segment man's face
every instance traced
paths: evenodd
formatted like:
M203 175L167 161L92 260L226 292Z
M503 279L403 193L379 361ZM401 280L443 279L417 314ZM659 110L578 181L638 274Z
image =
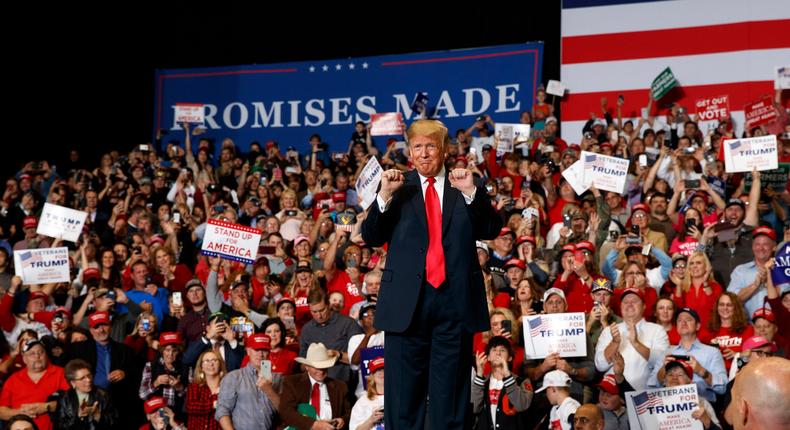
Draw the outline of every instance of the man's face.
M769 237L764 235L761 235L754 239L752 245L752 250L754 254L756 261L762 262L766 262L773 255L775 244Z
M133 269L133 276L135 285L139 287L144 287L146 283L146 276L148 273L148 269L146 265L140 264L136 264Z
M317 382L323 382L327 375L327 369L318 369L311 366L305 365L308 375Z
M193 287L188 290L187 294L187 298L192 305L202 305L205 301L205 293L203 289L198 287Z
M695 318L691 315L685 312L682 312L677 317L676 324L678 333L682 336L687 335L696 335L698 327L698 324Z
M375 318L375 309L371 308L371 309L366 310L365 314L361 316L360 321L363 328L364 329L370 328L374 326Z
M545 313L549 314L556 313L564 313L567 306L565 300L561 298L558 294L552 294L544 303L544 309Z
M365 283L366 281L366 290L368 295L378 295L380 289L381 283L381 278L377 276L372 275L367 277Z
M593 300L603 304L607 306L609 306L612 294L605 290L599 290L592 293Z
M597 406L586 404L578 408L574 416L573 428L576 430L602 430L604 423L601 416L601 412L597 408Z
M623 404L622 400L619 396L615 394L611 394L603 390L599 390L599 405L604 409L610 411L618 411Z
M97 194L95 191L88 191L85 196L86 200L86 205L90 208L96 208L97 206L98 201Z
M662 215L666 214L667 208L667 201L665 197L661 196L655 196L650 199L650 204L651 212L655 214Z
M574 217L571 222L571 228L573 232L573 233L578 235L582 234L586 231L587 227L587 221L586 221L582 218L578 217Z
M509 234L505 234L496 238L494 241L495 248L499 253L504 254L508 254L512 250L514 243L514 239L513 235Z
M621 311L624 319L641 319L644 309L644 304L642 300L638 295L634 294L627 294L621 301Z
M724 211L724 218L728 221L735 225L739 225L743 220L745 214L744 209L737 205L734 204L727 207Z
M28 301L27 307L27 312L32 313L43 311L45 307L45 304L43 299L37 299Z
M94 340L98 343L103 344L107 343L109 340L110 326L107 324L101 324L89 329L92 335Z
M361 256L361 249L355 246L351 247L347 248L344 254L344 260L347 266L349 262L353 260L356 267L360 267L362 257Z
M409 152L416 169L422 175L428 177L435 177L442 169L445 157L445 149L441 142L437 142L434 138L426 136L417 136L410 140Z
M765 338L770 341L773 341L775 336L777 332L777 325L771 322L764 318L758 318L753 324L755 335L766 337Z
M28 351L23 354L23 361L30 372L40 372L47 368L48 363L48 359L43 345L37 344Z
M332 292L329 297L329 306L333 311L337 312L341 312L344 307L344 297L342 293L338 292Z
M523 278L524 272L520 267L512 267L508 268L507 272L507 276L509 280L511 286L516 287Z
M260 349L246 348L246 351L249 358L249 363L253 368L260 369L261 361L267 359L270 351L264 349Z
M327 304L323 302L318 303L310 305L310 312L312 317L317 324L323 324L327 322L329 318L331 313L331 309Z
M665 381L664 385L667 387L672 387L681 385L685 385L690 383L688 376L682 368L678 367L674 367L665 373Z
M335 177L335 181L336 187L339 191L345 191L348 189L349 183L349 178L346 176L342 175Z
M640 231L643 231L647 229L649 215L643 211L639 210L633 214L631 219L633 224L640 226Z

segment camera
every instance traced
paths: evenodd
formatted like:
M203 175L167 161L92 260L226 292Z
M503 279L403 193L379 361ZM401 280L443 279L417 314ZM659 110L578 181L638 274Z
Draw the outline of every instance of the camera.
M486 120L486 115L484 114L479 116L476 119L476 121L480 121L485 122Z
M546 163L549 169L552 174L558 173L560 172L560 168L553 160L549 159Z
M289 209L285 211L285 216L292 217L298 216L297 215L297 211L293 209Z
M220 188L219 184L212 183L207 185L207 189L209 193L214 193L219 191L220 189Z
M487 193L490 193L494 191L493 185L491 184L486 184L485 186Z
M146 285L153 284L153 275L149 274L147 274L145 279Z
M133 254L141 254L142 252L142 247L138 246L136 246L132 248L133 250Z
M696 189L700 187L700 180L696 179L698 180L684 180L684 184L687 189Z
M593 138L593 133L588 131L584 133L584 138L588 140L592 140Z

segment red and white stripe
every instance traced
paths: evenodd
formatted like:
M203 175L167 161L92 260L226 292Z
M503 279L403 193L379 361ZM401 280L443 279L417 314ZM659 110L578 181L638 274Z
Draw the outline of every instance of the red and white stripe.
M618 95L624 94L623 118L639 118L641 109L648 104L650 82L669 65L682 88L654 104L651 115L662 116L667 110L661 106L670 100L679 102L693 113L696 99L725 94L730 95L730 104L737 133L742 130L744 105L773 92L775 67L790 64L790 4L785 0L674 0L562 9L562 41L561 80L569 90L562 102L562 136L568 142L579 142L582 128L592 112L601 117L600 98L607 97L613 117Z

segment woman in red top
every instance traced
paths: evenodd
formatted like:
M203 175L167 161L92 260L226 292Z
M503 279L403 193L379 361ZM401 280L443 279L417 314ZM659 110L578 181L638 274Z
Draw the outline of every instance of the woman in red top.
M687 307L694 309L699 315L701 320L700 323L701 327L705 327L717 300L722 292L722 287L712 278L712 266L705 253L701 252L694 252L688 259L686 275L682 283L677 286L673 295L673 299L678 308Z
M694 253L699 245L699 241L702 235L703 228L702 217L699 211L693 207L686 210L685 215L685 221L684 225L680 226L679 233L673 240L668 251L670 255L681 254L687 257Z
M646 270L644 265L636 261L630 261L626 263L621 276L618 279L611 302L610 308L619 316L621 315L620 310L620 296L623 291L629 288L635 288L643 292L645 309L643 315L646 320L652 318L656 303L658 298L656 290L647 283Z
M294 351L285 348L286 344L286 328L283 322L278 317L267 319L261 328L264 333L270 337L271 341L271 348L268 359L272 362L272 372L281 374L285 376L293 374L294 369L294 365L297 355Z
M151 250L152 260L149 264L149 267L154 267L157 275L161 276L162 285L171 292L184 292L186 283L194 277L193 274L185 264L176 264L175 254L171 248L164 246L160 246L154 245Z
M296 325L301 328L303 324L310 320L309 306L307 303L307 297L310 291L320 288L317 279L312 271L303 271L299 270L292 278L285 290L287 296L294 299L296 308Z
M143 312L137 316L135 327L130 335L126 336L123 343L131 348L135 357L139 362L144 363L153 361L156 357L158 346L158 322L156 317L153 313Z
M581 241L574 246L573 244L565 245L561 250L561 263L563 271L553 286L564 291L568 305L567 312L581 312L588 313L592 310L593 304L591 293L592 278L599 276L595 256L595 247L591 242Z
M210 349L205 351L199 356L192 383L188 386L185 407L187 415L187 429L200 429L215 430L220 428L218 421L214 418L221 379L225 376L226 372L224 360L216 351Z
M655 312L654 310L655 323L661 325L667 333L670 345L679 345L680 337L674 324L675 303L670 297L660 297L655 304Z
M701 342L718 346L724 359L728 372L735 354L741 352L741 347L744 341L754 335L754 329L749 323L743 308L736 294L729 292L725 292L719 296L715 307L712 311L708 323L703 329L699 336Z

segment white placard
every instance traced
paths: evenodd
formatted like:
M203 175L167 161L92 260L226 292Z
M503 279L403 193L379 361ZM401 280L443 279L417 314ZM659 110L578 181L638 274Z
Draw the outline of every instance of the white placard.
M65 282L70 282L69 256L67 247L60 247L56 248L49 248L22 250L14 251L15 274L22 278L24 284L32 285Z
M377 189L380 182L383 169L375 157L371 157L361 172L356 182L355 188L359 199L359 203L363 209L367 209L376 199Z
M546 90L546 93L549 94L561 97L563 97L566 89L564 85L560 81L554 80L549 80Z
M45 203L37 228L37 233L54 238L61 238L66 241L77 242L88 214L84 212L48 203Z
M698 408L699 401L696 384L628 392L625 393L629 424L632 429L683 430L704 430L701 421L692 417L692 413Z
M401 112L396 112L392 113L379 113L371 115L371 127L370 132L372 136L403 135L403 126L404 126Z
M495 135L498 139L497 156L513 152L516 141L525 141L529 139L530 133L530 125L517 123L518 124L500 123L495 123Z
M583 181L584 169L584 164L581 160L577 160L568 168L562 171L562 175L568 182L575 191L577 195L583 194L590 187L584 185Z
M583 151L580 160L584 162L583 175L583 184L588 187L594 184L599 190L604 190L623 194L625 187L630 160Z
M790 89L790 66L776 66L775 83L775 89Z
M203 104L187 103L177 103L175 106L175 122L180 123L203 124L205 111Z
M477 156L477 164L483 163L484 161L482 149L483 145L491 145L493 148L493 136L486 137L473 137L471 143L471 147L475 148Z
M202 246L201 253L210 256L219 256L226 259L237 261L248 264L252 264L257 256L257 252L261 236L261 231L257 229L242 225L211 219L208 224Z
M753 138L739 139L732 139L724 141L725 170L729 173L742 172L750 172L755 168L759 171L778 169L778 152L776 135L768 135Z
M555 352L564 357L587 356L586 343L585 313L578 312L527 316L523 317L523 329L525 340L525 356L529 359L544 358L551 353Z

